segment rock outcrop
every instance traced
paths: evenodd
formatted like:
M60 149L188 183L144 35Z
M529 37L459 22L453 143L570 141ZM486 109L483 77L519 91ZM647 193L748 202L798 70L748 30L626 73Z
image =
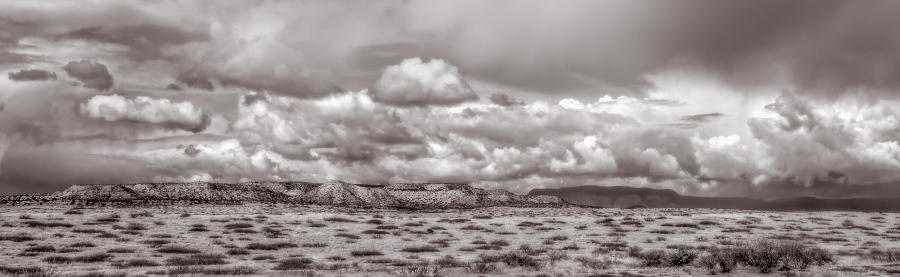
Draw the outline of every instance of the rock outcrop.
M63 191L49 194L9 196L0 197L0 204L25 204L55 202L65 202L75 204L115 204L124 205L163 204L176 202L222 204L259 203L280 203L326 205L344 207L422 209L439 209L472 208L498 206L533 207L563 207L571 205L557 197L542 195L536 196L518 195L502 190L489 190L474 188L466 184L442 183L411 183L380 185L353 184L336 181L325 183L290 182L250 182L231 184L200 182L184 183L110 184L84 184L74 185Z

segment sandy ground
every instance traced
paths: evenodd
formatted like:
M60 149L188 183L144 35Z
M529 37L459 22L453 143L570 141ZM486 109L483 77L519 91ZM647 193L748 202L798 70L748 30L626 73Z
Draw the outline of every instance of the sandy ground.
M707 247L724 247L762 240L796 242L824 249L834 257L835 262L792 271L775 271L769 275L824 276L887 276L900 274L900 257L872 255L873 251L900 253L900 214L849 212L766 212L694 209L564 209L496 208L431 212L338 209L329 207L273 205L148 207L134 208L88 207L75 209L64 205L0 207L0 274L14 275L28 271L34 276L195 276L219 274L253 276L460 276L474 275L509 276L600 276L606 275L681 276L710 275L710 270L695 262L685 266L646 266L630 252L637 251L695 249L700 256ZM508 253L524 253L528 258L521 264L489 259ZM764 275L755 268L739 265L731 275Z

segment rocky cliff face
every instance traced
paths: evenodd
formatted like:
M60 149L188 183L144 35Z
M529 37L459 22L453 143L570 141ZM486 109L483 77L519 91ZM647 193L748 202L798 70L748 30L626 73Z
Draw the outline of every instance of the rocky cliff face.
M341 182L317 183L291 182L251 182L232 184L194 182L189 183L137 184L107 185L92 184L74 185L63 191L50 194L0 197L0 203L17 204L38 202L99 203L144 204L175 202L236 204L241 203L284 203L330 205L344 207L397 208L422 209L472 208L496 206L545 207L558 207L570 205L556 196L535 196L517 195L501 190L487 190L475 188L465 184L435 183L393 184L381 186L352 184Z

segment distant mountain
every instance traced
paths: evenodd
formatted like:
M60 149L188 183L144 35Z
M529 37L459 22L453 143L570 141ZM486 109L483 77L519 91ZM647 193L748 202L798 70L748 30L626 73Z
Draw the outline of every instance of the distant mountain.
M556 196L569 203L595 207L630 208L698 208L744 209L761 210L777 210L781 211L796 210L807 210L811 211L830 210L894 211L900 211L900 197L895 196L891 198L821 198L807 197L772 200L762 200L749 198L731 197L698 197L681 195L672 190L664 189L639 188L616 186L604 187L600 186L579 186L573 187L550 189L533 189L527 194L533 196L543 195Z
M478 189L465 184L439 183L421 183L378 185L353 184L341 182L316 183L296 182L249 182L234 184L199 182L186 183L108 184L92 184L74 185L63 191L54 193L10 196L0 196L0 204L29 204L53 202L63 202L76 204L131 205L178 203L217 204L264 203L282 203L328 205L344 207L430 209L469 208L496 206L542 207L558 207L571 205L554 196L538 195L516 195L507 191Z

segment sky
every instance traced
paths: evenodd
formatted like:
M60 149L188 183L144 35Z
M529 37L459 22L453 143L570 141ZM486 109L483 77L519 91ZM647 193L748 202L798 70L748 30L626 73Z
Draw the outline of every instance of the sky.
M295 181L374 183L413 182L458 182L525 193L531 189L586 185L623 186L670 189L686 195L773 198L799 196L837 197L897 195L900 186L900 2L885 0L859 1L721 1L685 0L663 1L598 0L584 1L4 1L0 2L0 194L51 192L79 183Z

